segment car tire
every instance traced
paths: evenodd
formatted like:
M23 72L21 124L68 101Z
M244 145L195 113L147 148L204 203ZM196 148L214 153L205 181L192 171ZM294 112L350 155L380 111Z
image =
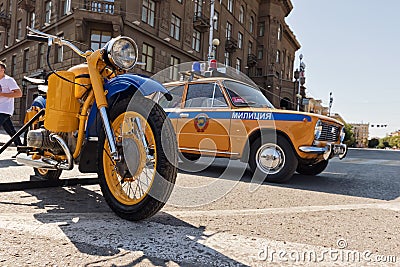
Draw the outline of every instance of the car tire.
M179 155L179 159L183 161L185 163L193 164L194 163L198 160L199 160L201 156L200 154L196 154L184 153L179 152L178 155Z
M311 175L314 176L319 174L323 172L326 168L328 164L328 160L324 160L314 164L303 164L299 163L296 170L299 174L307 175Z
M298 160L292 147L287 139L279 135L267 134L269 135L264 135L258 138L251 144L249 164L251 170L253 174L264 179L263 181L280 183L285 182L291 179L295 171L298 164ZM266 156L271 156L267 160Z

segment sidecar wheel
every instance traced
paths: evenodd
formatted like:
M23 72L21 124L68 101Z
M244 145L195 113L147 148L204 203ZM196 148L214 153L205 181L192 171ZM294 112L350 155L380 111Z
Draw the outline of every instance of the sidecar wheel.
M149 217L155 214L164 206L170 195L174 186L177 173L177 144L172 124L160 106L152 101L141 96L135 96L134 107L129 106L130 99L125 99L119 102L110 109L109 117L116 139L118 152L122 159L117 162L111 158L108 141L103 130L99 137L99 181L104 198L113 211L119 216L130 221L138 221Z
M42 179L47 180L58 180L62 173L62 170L51 170L38 168L34 168L35 176L36 176Z

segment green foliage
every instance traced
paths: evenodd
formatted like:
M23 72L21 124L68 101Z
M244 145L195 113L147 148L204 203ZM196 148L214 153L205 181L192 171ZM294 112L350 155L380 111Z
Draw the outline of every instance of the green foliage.
M352 130L352 126L348 124L345 123L345 129L344 127L345 133L346 133L345 138L343 142L344 143L349 147L353 146L355 143L355 139L354 134Z
M400 146L400 136L389 136L379 139L379 143L378 148L388 148L386 147L393 148L399 148Z
M379 144L379 139L375 138L372 138L372 139L368 141L368 147L371 148L376 148Z

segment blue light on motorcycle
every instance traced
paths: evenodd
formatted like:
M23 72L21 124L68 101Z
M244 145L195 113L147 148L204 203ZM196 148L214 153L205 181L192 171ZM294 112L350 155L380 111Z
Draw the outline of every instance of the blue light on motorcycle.
M111 40L107 43L105 47L108 61L115 67L125 70L132 69L135 65L137 61L138 49L136 44L131 38L123 36L124 37L118 37Z

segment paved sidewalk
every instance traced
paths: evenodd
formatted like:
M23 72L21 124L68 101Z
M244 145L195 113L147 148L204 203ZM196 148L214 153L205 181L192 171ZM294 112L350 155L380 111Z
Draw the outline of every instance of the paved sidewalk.
M0 134L0 146L1 146L11 139L11 138L1 127ZM15 146L12 142L11 146L15 147ZM17 132L19 129L20 128L16 128ZM21 140L22 142L22 138L20 135Z

